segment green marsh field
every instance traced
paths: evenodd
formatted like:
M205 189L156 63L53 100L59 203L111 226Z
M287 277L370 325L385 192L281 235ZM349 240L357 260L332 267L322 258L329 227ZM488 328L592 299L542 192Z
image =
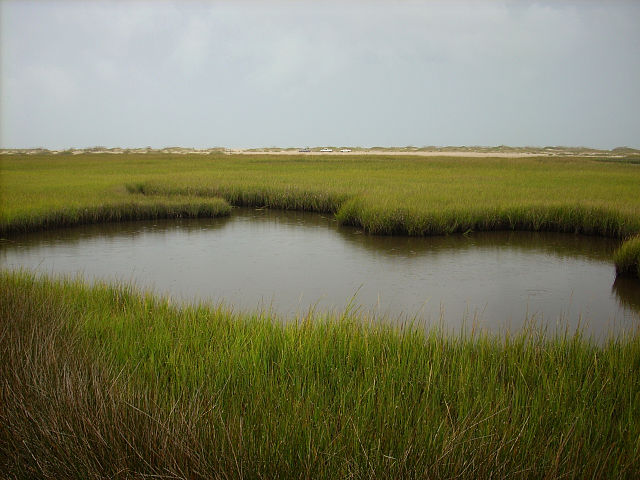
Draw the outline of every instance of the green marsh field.
M88 284L82 281L3 270L0 276L0 472L7 478L612 478L637 478L640 474L640 329L597 342L580 334L549 332L537 324L510 335L463 334L378 324L348 310L342 314L315 312L283 324L264 312L243 315L223 307L178 305L126 285ZM622 274L640 275L640 164L580 157L496 158L369 156L224 155L149 154L7 155L0 156L0 233L5 239L16 233L82 224L139 219L230 215L234 205L330 212L343 224L357 225L370 234L414 235L463 234L486 230L541 230L620 238L621 247L611 261Z
M605 163L596 159L543 157L531 159L373 156L330 156L250 155L85 154L81 155L5 155L2 159L2 177L3 203L0 220L0 228L5 232L92 221L111 220L134 216L215 214L218 197L231 204L335 213L342 222L360 225L371 233L420 235L503 229L566 231L625 238L640 231L639 167L631 163Z

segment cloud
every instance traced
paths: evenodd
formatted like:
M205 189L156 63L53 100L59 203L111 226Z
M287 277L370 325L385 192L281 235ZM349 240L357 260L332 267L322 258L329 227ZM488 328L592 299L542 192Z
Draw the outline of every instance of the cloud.
M4 1L2 7L2 146L50 145L59 146L98 144L129 145L247 146L313 144L589 144L595 146L638 145L640 96L636 85L640 82L640 5L630 2L589 3L547 2L311 2L252 3L248 2L31 2Z

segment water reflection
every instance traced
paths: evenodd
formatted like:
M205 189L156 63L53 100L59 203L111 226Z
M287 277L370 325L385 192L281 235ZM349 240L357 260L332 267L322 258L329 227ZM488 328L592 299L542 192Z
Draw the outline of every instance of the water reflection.
M637 278L635 278L629 275L618 275L615 280L612 287L612 291L615 293L621 304L630 309L640 312L640 283Z
M105 240L117 239L117 241L130 240L143 235L164 235L181 230L188 232L197 231L210 231L224 228L230 217L221 217L213 219L161 219L150 221L131 221L116 223L112 223L81 225L76 227L44 231L26 234L16 234L6 238L0 238L0 247L11 248L12 246L21 248L63 245L75 245L98 238Z
M516 232L498 232L418 238L366 235L355 228L339 227L332 216L305 213L235 208L230 219L189 219L86 226L13 237L0 241L0 260L9 268L27 267L46 272L81 273L88 277L124 280L187 300L201 299L222 300L240 309L255 309L258 305L290 317L314 307L318 310L341 310L356 292L355 302L379 318L415 317L436 323L442 320L453 329L476 319L483 327L492 330L517 329L531 316L552 326L561 321L573 327L581 323L590 333L599 334L611 329L637 326L640 309L640 283L635 279L616 279L611 257L619 241L568 234Z
M424 238L389 236L378 236L366 235L358 229L340 229L339 232L345 241L376 254L384 254L392 256L436 256L443 253L448 255L453 251L459 252L474 249L493 250L503 248L534 253L551 254L559 258L576 259L585 258L610 263L614 251L620 244L619 240L590 237L581 235L561 234L545 232L517 232L511 231L489 232L476 232L466 235L433 236Z

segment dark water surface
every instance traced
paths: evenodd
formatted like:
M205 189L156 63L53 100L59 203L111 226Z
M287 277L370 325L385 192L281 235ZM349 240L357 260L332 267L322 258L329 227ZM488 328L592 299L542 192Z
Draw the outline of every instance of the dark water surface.
M332 217L300 212L245 209L234 209L231 218L140 222L86 226L13 237L0 241L0 262L9 269L24 267L46 273L82 274L85 278L127 281L185 301L206 300L221 301L240 310L268 309L291 318L313 307L319 311L344 309L355 294L352 304L386 322L415 317L456 329L474 323L493 332L520 329L527 318L534 318L555 329L558 321L572 328L581 323L588 333L599 335L640 325L640 282L630 278L616 278L611 256L620 241L567 234L499 232L417 238L364 235L359 229L338 226Z

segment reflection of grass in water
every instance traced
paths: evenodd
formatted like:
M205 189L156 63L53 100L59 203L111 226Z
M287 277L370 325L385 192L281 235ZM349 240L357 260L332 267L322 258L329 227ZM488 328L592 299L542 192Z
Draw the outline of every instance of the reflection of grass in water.
M0 240L0 247L4 241L10 244L16 242L25 247L40 246L44 244L53 244L76 245L91 239L102 239L109 240L117 238L134 238L142 233L152 232L156 233L177 230L185 232L200 231L204 228L210 231L223 228L230 219L229 215L219 217L232 209L225 205L223 210L212 215L216 219L210 220L186 215L162 217L145 222L137 221L123 221L115 223L97 223L83 224L68 228L45 230L33 234L29 232L23 234L17 233L12 234L10 238Z
M546 336L536 328L508 337L448 335L434 330L427 334L370 324L349 316L302 318L298 324L279 324L262 315L239 316L219 307L175 308L165 300L139 294L127 287L107 286L87 287L72 281L35 280L30 274L1 273L0 316L2 320L0 450L9 476L72 477L161 475L193 478L232 477L382 478L443 477L480 478L489 477L633 477L640 473L638 442L640 435L640 335L634 333L599 346L580 336Z
M622 274L617 276L612 287L612 290L623 305L640 313L640 279L631 276Z
M436 256L441 253L447 254L452 251L460 252L475 249L485 249L498 250L502 248L507 248L512 251L551 254L560 258L586 258L610 263L613 252L620 244L620 240L605 239L588 237L581 235L561 234L546 232L521 232L515 231L487 232L477 232L466 235L434 236L420 238L399 236L357 235L354 230L343 228L337 231L344 240L350 244L372 252L395 256L418 255Z

